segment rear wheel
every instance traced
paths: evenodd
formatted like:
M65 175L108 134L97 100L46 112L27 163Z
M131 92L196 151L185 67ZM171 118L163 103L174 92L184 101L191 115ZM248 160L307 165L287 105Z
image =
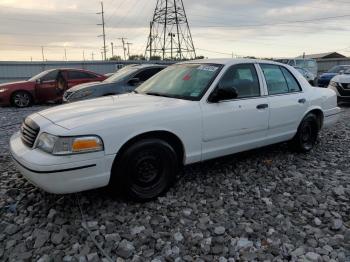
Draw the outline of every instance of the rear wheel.
M16 91L11 97L11 105L16 107L21 108L27 107L31 105L33 101L32 97L30 93L26 91Z
M313 114L308 114L303 120L300 125L298 129L297 133L293 139L291 140L290 145L293 150L300 152L308 152L312 150L316 143L318 137L319 129L317 117Z
M132 145L123 152L112 171L112 188L119 188L130 198L137 201L143 202L151 200L165 193L174 182L177 174L179 165L177 155L174 149L165 141L158 139L145 139L139 141Z

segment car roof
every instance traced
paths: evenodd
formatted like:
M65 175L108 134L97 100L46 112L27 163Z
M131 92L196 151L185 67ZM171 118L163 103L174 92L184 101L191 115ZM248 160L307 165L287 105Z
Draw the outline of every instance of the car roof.
M156 64L133 64L135 65L130 65L130 67L137 68L146 68L155 67L160 68L158 67L162 68L166 68L167 66L168 65Z
M232 65L244 63L264 63L280 65L286 66L286 65L281 63L270 60L250 59L244 59L246 58L240 59L225 58L222 58L218 59L207 59L193 60L180 63L181 64L201 63L202 64L220 64L229 66Z

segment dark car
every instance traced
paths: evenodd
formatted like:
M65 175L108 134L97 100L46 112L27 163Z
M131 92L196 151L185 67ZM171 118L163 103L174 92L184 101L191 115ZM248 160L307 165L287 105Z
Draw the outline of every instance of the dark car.
M79 69L53 69L42 72L26 81L15 82L11 83L5 83L0 85L0 106L6 106L10 105L22 108L23 107L27 107L34 103L56 102L61 101L63 95L66 90L78 84L92 82L102 81L106 79L106 77L102 75L90 71Z
M318 82L318 86L321 87L328 87L329 84L331 79L335 76L341 73L346 71L346 70L350 69L350 65L338 65L340 66L335 66L331 68L328 72L322 74L319 79Z
M114 95L132 92L141 84L165 68L167 67L164 65L143 64L141 65L132 65L124 67L101 83L90 83L78 85L66 91L63 97L63 102L72 102L89 99L105 96Z

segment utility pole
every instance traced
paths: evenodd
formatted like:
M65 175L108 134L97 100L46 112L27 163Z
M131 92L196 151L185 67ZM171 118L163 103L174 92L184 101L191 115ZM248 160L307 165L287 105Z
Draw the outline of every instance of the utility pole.
M93 53L92 51L91 56L92 61L94 61L94 51Z
M83 50L83 61L87 60L85 58L85 50Z
M65 54L64 58L65 56L65 61L67 61L67 57L66 48L64 50L64 56Z
M44 50L44 46L41 46L42 56L43 63L45 61Z
M130 59L130 46L133 44L129 42L125 43L127 44L128 55L128 59Z
M170 33L167 35L171 37L171 59L173 59L173 39L176 35L174 33Z
M153 38L152 34L152 30L153 22L150 22L150 27L149 42L149 60L152 60L152 47L153 41L152 36ZM146 56L147 54L145 54L145 58ZM147 53L147 49L146 52Z
M120 38L117 38L122 41L122 43L124 54L124 60L126 60L126 50L125 43L126 45L125 40L128 38L122 38L124 37Z
M114 45L112 41L111 43L111 49L112 57L114 57Z
M100 14L101 16L102 22L101 24L97 24L97 25L102 26L102 35L98 36L100 37L103 37L103 46L104 60L107 60L106 55L107 52L106 47L106 40L105 27L104 12L103 1L101 1L101 12L95 14Z

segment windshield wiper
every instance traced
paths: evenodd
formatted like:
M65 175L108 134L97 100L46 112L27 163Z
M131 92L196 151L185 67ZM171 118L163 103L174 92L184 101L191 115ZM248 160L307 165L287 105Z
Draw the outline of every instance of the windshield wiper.
M156 92L147 92L143 94L154 96L165 97L171 98L175 98L172 96Z

